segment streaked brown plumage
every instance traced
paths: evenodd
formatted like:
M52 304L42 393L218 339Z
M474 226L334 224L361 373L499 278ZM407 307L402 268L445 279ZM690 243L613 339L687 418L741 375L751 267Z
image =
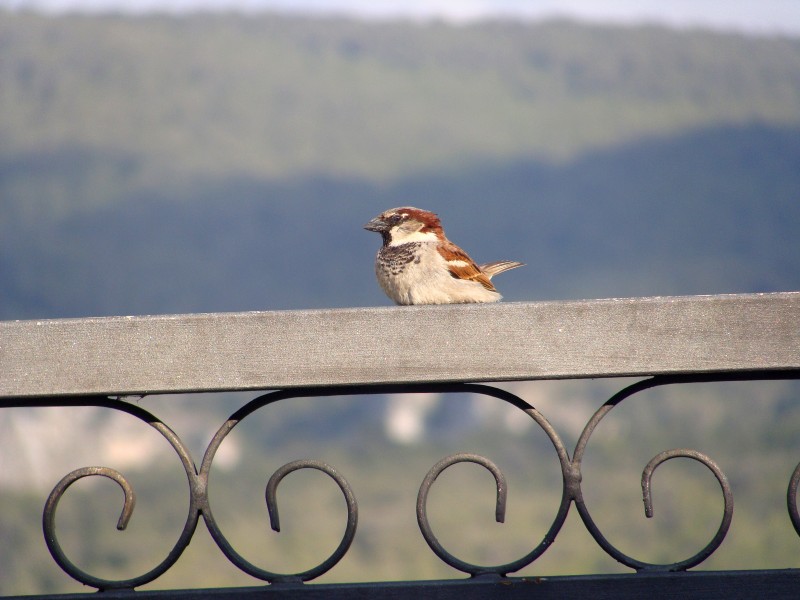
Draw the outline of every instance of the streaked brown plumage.
M382 236L383 244L376 257L376 274L381 287L392 300L399 304L432 304L498 301L501 297L490 280L493 276L524 264L514 261L498 261L477 265L465 251L447 239L438 217L435 213L412 207L399 207L380 214L365 225L365 229L377 232Z

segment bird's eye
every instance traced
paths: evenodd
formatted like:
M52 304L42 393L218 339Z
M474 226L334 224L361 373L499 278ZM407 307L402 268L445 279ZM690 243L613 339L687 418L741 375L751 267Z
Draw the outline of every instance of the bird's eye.
M387 220L389 224L394 225L400 223L403 219L405 215L399 214L400 213L395 213L390 216Z

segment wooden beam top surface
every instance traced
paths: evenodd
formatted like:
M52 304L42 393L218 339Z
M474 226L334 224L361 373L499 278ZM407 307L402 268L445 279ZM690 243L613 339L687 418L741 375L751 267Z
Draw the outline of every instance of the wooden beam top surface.
M664 374L800 369L800 291L768 294L614 299L579 301L314 310L14 321L0 322L0 397L97 394L115 395L196 391L249 390L325 385L578 378Z

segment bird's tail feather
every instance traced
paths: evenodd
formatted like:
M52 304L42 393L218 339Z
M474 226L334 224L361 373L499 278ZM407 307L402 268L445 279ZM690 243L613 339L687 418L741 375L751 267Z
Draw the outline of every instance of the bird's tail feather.
M496 261L480 265L479 269L488 276L490 278L497 274L519 267L526 265L524 263L513 261Z

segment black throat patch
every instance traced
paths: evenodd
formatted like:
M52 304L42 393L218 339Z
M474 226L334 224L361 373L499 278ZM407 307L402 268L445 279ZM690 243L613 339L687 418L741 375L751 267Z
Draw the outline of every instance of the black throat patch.
M383 246L378 253L377 260L380 266L394 275L401 273L405 269L407 265L413 262L419 263L420 259L419 254L420 242L409 242L409 243L393 246Z

